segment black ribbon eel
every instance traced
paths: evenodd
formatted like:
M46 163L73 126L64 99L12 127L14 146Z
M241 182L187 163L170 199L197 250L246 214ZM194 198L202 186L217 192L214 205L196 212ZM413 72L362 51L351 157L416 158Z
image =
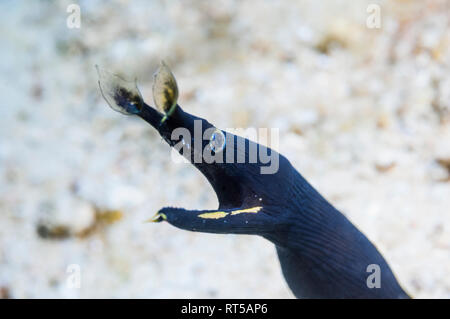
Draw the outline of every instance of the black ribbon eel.
M276 247L283 275L294 295L299 298L409 298L408 294L402 289L385 259L365 235L311 186L283 155L268 147L216 128L206 120L187 113L177 104L178 90L175 79L166 65L162 64L155 78L153 93L158 110L146 104L135 85L99 69L101 91L108 103L121 113L137 115L156 129L165 141L174 147L204 175L212 186L218 198L219 206L217 210L189 210L171 207L162 208L153 218L152 222L166 222L183 230L212 233L259 235L272 242ZM267 159L277 159L276 169L270 171ZM264 161L259 154L265 154Z

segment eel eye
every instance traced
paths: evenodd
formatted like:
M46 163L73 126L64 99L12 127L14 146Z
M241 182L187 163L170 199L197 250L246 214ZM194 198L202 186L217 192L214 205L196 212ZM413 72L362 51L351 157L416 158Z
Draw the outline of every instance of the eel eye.
M217 129L216 129L211 136L209 144L211 150L217 153L223 150L226 144L226 139L224 134L221 130Z
M99 78L99 85L101 93L103 97L111 108L116 111L126 115L132 115L137 114L142 110L143 104L143 99L135 81L128 81L119 76L100 68L96 65Z
M154 81L152 90L154 102L157 108L168 116L170 116L176 108L178 96L178 88L176 80L174 76L168 66L162 60L159 69L155 72L154 77Z

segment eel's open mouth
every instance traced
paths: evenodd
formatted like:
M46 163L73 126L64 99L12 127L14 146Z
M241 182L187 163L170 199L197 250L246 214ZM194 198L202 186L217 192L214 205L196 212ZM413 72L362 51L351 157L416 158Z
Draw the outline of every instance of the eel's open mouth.
M286 162L288 170L290 166L286 159L271 149L241 137L218 129L206 120L183 111L177 103L178 89L176 79L166 64L163 61L154 76L153 96L157 109L145 104L135 81L128 81L119 76L96 67L99 75L99 85L102 95L112 109L126 115L137 115L154 127L168 144L173 147L203 173L212 186L218 198L219 206L218 210L187 210L180 208L164 207L149 221L154 222L166 221L177 227L195 231L222 233L250 233L270 231L277 227L276 216L278 212L273 206L275 201L282 199L286 194L276 194L270 186L276 187L282 185L283 169L272 174L260 174L266 164L252 156L264 151L271 156Z

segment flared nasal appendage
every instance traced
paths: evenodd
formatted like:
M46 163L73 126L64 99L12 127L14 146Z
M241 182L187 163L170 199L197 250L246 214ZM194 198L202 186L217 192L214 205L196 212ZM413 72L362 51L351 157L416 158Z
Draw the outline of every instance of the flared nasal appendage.
M103 69L96 65L99 78L99 85L101 93L103 97L112 109L126 115L140 114L144 104L143 99L135 81L128 81L117 75Z
M154 102L156 106L160 112L165 113L164 119L168 116L172 115L177 105L178 93L178 88L176 80L169 67L162 60L159 69L155 72L154 76L153 91L153 96Z

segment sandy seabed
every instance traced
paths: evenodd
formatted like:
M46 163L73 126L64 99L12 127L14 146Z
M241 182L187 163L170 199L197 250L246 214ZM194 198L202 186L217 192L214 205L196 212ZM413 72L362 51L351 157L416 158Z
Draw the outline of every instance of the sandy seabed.
M179 230L167 224L143 224L165 205L202 209L218 207L216 196L204 177L190 165L172 162L169 148L152 128L136 118L123 116L110 110L99 94L95 64L132 77L136 76L145 101L152 102L152 75L162 58L171 66L180 87L179 103L187 111L207 119L220 128L279 128L279 149L311 183L369 237L386 257L404 288L415 298L450 298L450 2L445 0L409 1L109 1L80 1L81 29L69 29L66 25L68 1L5 1L0 2L1 53L0 75L0 297L29 298L127 297L160 298L289 298L293 297L283 279L273 245L259 237L192 233ZM380 4L381 28L367 28L368 4ZM72 287L73 269L80 270L80 288Z

